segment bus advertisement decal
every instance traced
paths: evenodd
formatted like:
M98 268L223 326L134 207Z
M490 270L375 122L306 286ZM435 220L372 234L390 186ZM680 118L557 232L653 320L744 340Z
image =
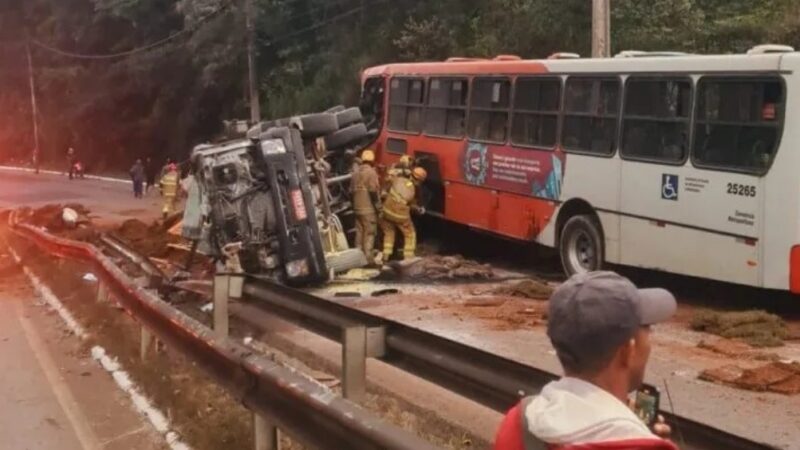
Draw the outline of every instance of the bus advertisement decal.
M553 200L559 200L564 169L564 156L563 152L525 150L474 142L468 142L463 153L462 166L463 178L469 184Z

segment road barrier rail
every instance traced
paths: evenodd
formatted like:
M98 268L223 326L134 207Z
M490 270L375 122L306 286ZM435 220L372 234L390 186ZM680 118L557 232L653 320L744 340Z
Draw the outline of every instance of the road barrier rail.
M418 437L395 426L384 422L355 404L291 369L275 363L236 341L219 335L204 325L171 306L149 290L139 286L95 246L54 236L34 226L15 223L12 212L9 216L9 226L16 235L33 243L48 254L88 263L113 298L142 326L163 342L179 351L194 362L245 406L256 414L256 436L256 449L277 448L277 428L305 446L322 449L411 449L434 450L434 446Z

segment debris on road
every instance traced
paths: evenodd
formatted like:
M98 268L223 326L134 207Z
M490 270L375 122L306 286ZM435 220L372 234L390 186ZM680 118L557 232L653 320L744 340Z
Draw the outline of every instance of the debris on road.
M122 223L120 227L114 233L134 249L134 250L147 256L163 256L167 253L169 244L172 238L167 234L162 226L155 222L149 226L143 222L137 219L129 219Z
M800 362L773 362L754 368L744 369L735 365L727 365L719 368L706 370L700 373L699 379L751 391L772 392L788 395L800 394Z
M378 297L382 296L400 294L400 290L399 289L391 288L388 288L384 289L380 289L373 292L372 292L371 296L374 297Z
M696 347L703 349L708 350L721 355L733 358L761 360L777 361L781 358L776 354L763 352L756 349L752 346L746 343L736 339L718 338L701 340Z
M393 262L389 266L392 270L390 274L403 279L426 280L460 280L469 279L474 280L495 278L495 274L491 265L483 264L468 260L459 255L447 256L436 256L417 257L409 261Z
M755 347L771 347L782 346L784 340L789 334L785 323L779 316L758 310L735 312L717 312L704 310L696 313L690 322L690 327L694 330L718 335L725 338L736 338Z
M529 279L525 279L514 283L501 285L492 290L490 293L496 295L518 297L531 299L544 300L548 299L553 292L553 288L545 282L539 280Z

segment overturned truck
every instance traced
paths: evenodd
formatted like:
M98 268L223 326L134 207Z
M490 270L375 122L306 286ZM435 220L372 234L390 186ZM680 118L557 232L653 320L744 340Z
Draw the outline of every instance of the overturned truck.
M324 112L260 123L248 131L246 138L215 145L202 144L193 150L191 158L196 189L190 193L184 220L186 229L211 256L225 263L232 269L265 276L288 284L299 285L321 283L329 280L335 273L366 265L366 257L360 250L349 248L346 233L352 223L352 210L349 191L350 174L355 157L374 137L368 132L358 108L338 107Z

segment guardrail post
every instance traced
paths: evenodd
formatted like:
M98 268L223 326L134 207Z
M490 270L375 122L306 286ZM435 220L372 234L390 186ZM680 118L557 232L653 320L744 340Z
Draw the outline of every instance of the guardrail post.
M100 303L104 303L108 301L109 294L107 289L105 285L102 281L98 281L97 286L97 302Z
M366 327L362 325L347 326L342 331L343 335L342 356L342 375L343 397L354 401L358 401L363 399L366 393L366 367L367 345L367 334Z
M255 450L280 450L280 442L278 434L278 429L269 421L261 416L257 413L253 413L254 441L254 446Z
M140 343L140 358L142 361L146 361L149 352L153 345L153 335L145 326L141 326Z
M213 282L213 328L216 334L220 337L228 337L229 331L229 324L228 307L230 292L230 276L227 274L215 274Z

